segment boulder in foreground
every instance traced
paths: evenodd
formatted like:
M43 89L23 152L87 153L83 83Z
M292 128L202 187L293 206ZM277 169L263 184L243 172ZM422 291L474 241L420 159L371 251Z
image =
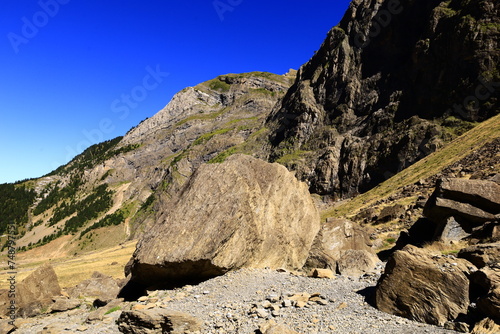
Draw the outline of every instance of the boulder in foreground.
M445 256L433 255L414 246L409 245L401 250L395 252L388 262L385 270L376 287L376 304L379 309L385 312L421 322L442 326L448 321L452 321L462 314L466 314L469 306L469 272L477 270L471 263L462 259L451 259Z
M43 309L49 306L53 303L53 298L61 295L61 290L56 273L49 263L38 268L21 282L19 284L17 288L18 292L17 297L18 297L19 315L23 317L31 317L39 315Z
M141 288L180 285L197 280L201 281L241 267L299 269L303 267L314 239L319 229L319 214L309 193L307 185L299 181L284 166L273 164L245 155L234 155L221 164L203 164L187 182L176 201L167 212L160 213L156 223L139 242L131 260L127 266L126 273L132 275L130 282L123 288L121 296L127 297L131 289L136 291Z

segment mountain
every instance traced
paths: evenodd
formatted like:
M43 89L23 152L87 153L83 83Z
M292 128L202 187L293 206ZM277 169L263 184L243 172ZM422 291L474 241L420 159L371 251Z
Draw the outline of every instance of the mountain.
M472 122L481 122L498 113L499 106L500 78L498 67L500 53L499 44L500 23L498 14L500 5L497 1L467 1L463 0L443 1L430 0L414 1L388 1L354 0L340 23L330 31L324 43L308 63L299 70L296 81L268 118L266 125L272 129L270 161L287 160L287 166L297 171L299 177L309 183L312 192L341 199L365 192L441 147L451 139L450 133L470 129Z
M1 202L10 204L1 206L0 231L6 233L9 222L13 221L19 236L18 245L23 251L39 247L45 256L63 256L106 247L139 237L156 221L160 211L167 211L186 180L201 164L221 162L234 153L249 154L262 159L283 164L309 185L310 192L322 196L324 201L348 199L371 189L432 153L439 151L457 137L498 113L499 105L500 75L498 69L499 4L492 0L475 1L395 0L382 1L354 0L339 25L329 31L325 41L311 59L298 70L282 75L260 72L224 75L178 92L166 107L128 132L125 136L92 146L69 163L46 176L3 187Z
M168 197L175 193L198 166L204 163L221 161L226 156L239 150L256 151L260 149L255 143L265 119L271 109L286 92L293 80L295 71L285 75L257 72L242 74L228 74L183 90L175 95L167 106L152 117L143 121L125 135L90 147L70 162L44 177L27 181L17 185L5 185L4 200L11 206L18 204L20 210L17 216L2 216L1 225L6 230L8 219L16 220L21 237L18 244L23 250L45 245L58 237L65 241L57 251L70 254L116 244L140 234L154 220L156 192ZM97 228L110 233L94 233Z

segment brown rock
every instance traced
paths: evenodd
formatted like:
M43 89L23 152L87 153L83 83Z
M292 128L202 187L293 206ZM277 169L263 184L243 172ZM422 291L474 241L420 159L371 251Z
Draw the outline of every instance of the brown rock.
M396 251L389 260L385 270L376 287L376 304L379 309L385 312L418 321L442 326L448 321L455 320L459 314L466 314L469 303L469 270L476 270L470 263L462 259L451 259L440 256L433 256L424 250L410 245L400 251Z
M337 262L337 272L342 275L353 276L360 276L367 272L369 272L373 270L379 260L377 256L365 250L348 250L343 252L343 254Z
M485 180L474 180L445 178L438 181L435 191L425 206L424 211L424 215L435 222L439 223L451 216L455 217L466 231L471 226L466 226L467 222L475 226L480 225L488 221L495 220L495 215L500 213L500 186L494 182Z
M474 295L478 298L476 302L478 310L484 315L497 321L500 321L500 268L497 267L493 268L485 267L471 275L471 288Z
M104 306L98 309L91 312L88 316L86 320L86 322L90 323L96 321L102 321L104 317L108 312L114 308L122 308L123 304L123 299L116 299L111 301Z
M476 226L495 219L495 215L485 211L470 204L443 198L436 198L430 208L428 202L424 211L424 215L428 218L434 221L441 221L451 216L463 218L467 221L472 223Z
M63 312L74 309L80 306L81 305L81 301L76 299L70 299L62 297L58 298L56 298L54 303L51 307L51 311L54 312Z
M371 252L371 245L368 230L353 222L345 219L328 219L327 223L323 223L319 232L315 239L305 266L307 268L325 268L336 271L337 262L345 250L363 250Z
M5 334L9 334L14 332L16 328L14 325L9 324L9 322L12 320L0 320L0 333Z
M269 321L263 324L259 327L259 333L262 334L300 334L297 332L292 330L286 326L285 325L276 323L277 322L273 320L269 320Z
M399 218L403 218L406 212L406 207L402 205L398 204L395 205L386 207L382 209L378 217L377 222L382 223L391 221Z
M463 249L458 253L458 257L463 258L467 260L472 263L479 268L496 264L500 263L500 242L495 243L475 245Z
M309 276L315 278L326 278L331 279L335 278L335 275L331 270L327 269L322 269L316 268L312 270Z
M222 274L230 270L246 267L299 269L303 267L313 241L319 229L319 215L310 195L306 184L300 182L284 167L278 164L272 164L244 155L234 155L221 164L209 164L201 166L188 181L172 209L161 214L156 224L139 242L128 267L133 277L127 286L137 285L148 286L166 282L178 283L192 279L201 280Z
M102 300L107 300L116 298L120 290L119 284L113 277L109 276L103 274L98 272L94 272L90 279L83 281L76 286L68 289L67 290L68 295L73 298L85 297L89 297L98 298Z
M472 334L495 334L500 333L500 325L493 320L488 318L485 318L476 324L473 329L471 333Z
M442 197L470 204L476 207L491 213L500 213L500 185L492 181L482 180L459 179L455 178L444 178L438 184L439 192Z
M51 304L54 297L61 295L61 289L59 285L57 276L53 268L49 263L38 268L21 282L17 285L18 295L18 299L19 315L23 317L30 317L38 315Z
M188 314L160 309L150 309L152 310L132 311L124 311L122 313L117 321L118 327L121 333L128 334L148 334L165 333L182 334L188 332L200 331L202 326L202 322Z

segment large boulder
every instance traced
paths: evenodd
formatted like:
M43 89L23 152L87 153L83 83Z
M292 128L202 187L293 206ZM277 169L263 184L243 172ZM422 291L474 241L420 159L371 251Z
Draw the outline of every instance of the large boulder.
M298 181L284 166L273 164L245 155L233 155L223 163L202 165L186 183L179 196L166 212L160 213L156 223L141 239L126 269L126 274L132 273L131 281L123 288L121 296L130 298L126 295L145 287L164 285L179 285L190 281L207 279L241 267L261 267L299 269L303 267L314 239L319 229L319 214L310 195L306 184Z
M17 301L19 309L19 315L23 317L30 317L39 315L43 310L52 304L54 298L61 295L61 290L56 273L50 264L45 264L37 269L18 284L17 289Z
M379 260L377 256L365 250L348 250L343 252L343 254L337 262L337 272L342 275L351 276L360 276L368 272L373 271L376 265Z
M339 219L329 218L326 222L322 224L321 228L315 239L306 263L306 268L325 268L333 271L337 271L337 263L347 250L359 250L372 252L371 244L368 231L358 224L346 219Z
M500 185L494 182L485 180L475 180L444 178L438 181L434 192L425 206L424 211L424 215L436 223L441 224L449 217L453 216L468 233L474 227L496 219L495 215L500 214Z
M442 326L448 321L453 321L461 314L466 314L469 306L469 274L476 269L472 264L465 260L430 254L426 251L414 246L408 245L400 251L396 251L389 260L385 270L376 287L376 305L382 311L414 320Z
M441 197L461 202L468 203L487 212L494 213L500 212L500 185L492 181L484 180L476 180L452 178L444 178L439 182L438 186Z

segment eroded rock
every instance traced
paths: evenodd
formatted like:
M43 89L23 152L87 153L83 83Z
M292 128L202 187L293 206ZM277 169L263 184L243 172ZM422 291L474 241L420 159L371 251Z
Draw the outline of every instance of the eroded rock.
M337 262L337 272L342 275L353 276L360 276L365 273L372 271L376 265L379 260L377 256L365 250L348 250L343 252L342 256L340 258Z
M346 250L362 250L372 252L371 243L367 229L352 221L345 219L330 219L323 223L319 232L315 239L309 255L305 265L306 268L326 268L336 272L337 266L337 262Z
M304 265L314 238L319 230L319 215L305 184L300 182L281 165L268 163L245 155L234 155L221 164L209 164L201 166L189 180L172 209L160 214L156 224L140 241L127 269L132 275L131 280L124 289L145 287L166 284L181 284L194 280L201 280L220 275L230 270L246 267L300 269Z
M50 264L45 264L37 269L17 285L18 295L17 293L18 299L19 315L23 317L30 317L38 315L46 308L53 303L53 298L61 295L61 290L56 273Z
M448 321L453 321L461 314L466 314L469 306L469 282L468 275L476 268L467 261L462 259L452 259L442 256L434 256L423 250L413 246L409 245L402 250L395 252L389 260L385 270L376 287L376 305L382 311L414 320L442 326Z
M149 310L123 311L117 322L120 332L126 334L153 334L162 333L183 334L187 332L195 332L201 330L202 322L198 319L184 313L160 309L153 309Z
M118 283L113 277L109 276L103 274L98 272L94 272L91 277L91 278L80 283L76 286L68 289L66 291L72 298L87 297L91 297L98 298L102 300L108 300L116 298L120 290L120 287Z

